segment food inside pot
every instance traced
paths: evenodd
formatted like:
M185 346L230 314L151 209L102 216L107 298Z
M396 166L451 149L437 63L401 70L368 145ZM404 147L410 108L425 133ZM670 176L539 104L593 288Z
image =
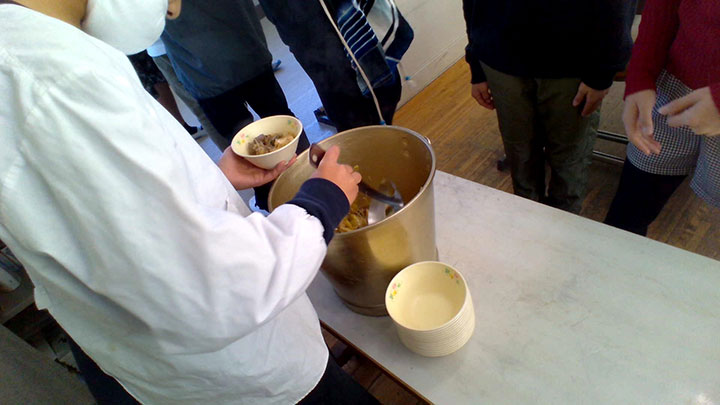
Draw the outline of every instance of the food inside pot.
M254 138L249 147L250 155L260 155L272 152L289 144L293 140L294 136L288 133L280 133L276 134L261 134Z
M360 192L351 206L348 214L340 223L336 229L337 234L356 230L368 226L372 218L373 224L395 213L393 207L386 204L377 205L373 209L373 214L370 213L371 202L372 198L362 192ZM381 190L390 187L394 190L394 186L389 186L387 179L383 178L380 183ZM353 170L359 172L361 168L357 165L353 165Z
M337 228L337 232L340 233L352 231L364 227L368 225L368 217L370 202L370 198L363 193L359 193L356 199L351 206L348 215L342 220Z

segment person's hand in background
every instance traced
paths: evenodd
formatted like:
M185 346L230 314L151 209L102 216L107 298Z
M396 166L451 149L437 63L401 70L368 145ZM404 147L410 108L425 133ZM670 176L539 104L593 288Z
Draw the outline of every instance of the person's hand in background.
M363 177L349 165L339 164L337 161L340 154L340 148L336 145L329 148L320 162L318 167L310 178L321 178L330 181L339 187L345 194L350 204L354 202L358 194L358 185Z
M608 93L610 89L600 90L594 89L581 82L579 86L578 91L572 103L573 107L577 107L584 103L583 109L581 113L582 117L587 117L598 109L601 105L604 98Z
M670 127L688 126L694 132L699 135L714 136L720 135L720 112L714 101L709 87L704 87L694 91L686 96L675 100L667 104L658 110L659 113L667 116L667 122Z
M259 186L274 180L291 165L296 161L296 156L288 162L280 162L275 168L268 170L260 168L234 153L229 146L223 153L218 163L218 166L231 183L236 190L241 190Z
M495 109L494 103L491 90L490 90L487 82L478 83L472 84L471 90L471 94L474 99L482 106L486 108L491 110Z
M632 94L626 97L623 115L623 120L626 132L630 142L646 155L654 154L659 155L661 150L661 144L654 139L654 127L652 119L652 110L656 102L656 94L655 90L645 90Z

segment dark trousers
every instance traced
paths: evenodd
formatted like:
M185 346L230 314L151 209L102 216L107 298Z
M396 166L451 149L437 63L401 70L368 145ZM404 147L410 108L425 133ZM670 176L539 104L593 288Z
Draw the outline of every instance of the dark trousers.
M339 367L333 358L329 356L325 372L317 385L299 404L307 405L320 404L367 405L379 404L380 403L349 375ZM69 339L71 349L85 381L99 405L135 405L139 404L114 378L104 373L91 358L87 356L75 342Z
M221 151L227 148L238 131L253 121L252 115L245 105L247 104L262 118L275 115L294 115L289 108L284 94L274 75L270 65L267 70L258 76L218 96L197 100L207 117L222 137L218 139L212 139ZM268 196L272 183L254 188L257 207L268 210ZM309 147L309 140L303 130L300 136L296 152L300 153Z
M342 43L319 3L315 1L260 0L267 17L276 27L283 42L289 46L290 50L313 82L328 116L339 131L370 125L378 125L380 121L372 98L363 94L357 83L357 73L352 67ZM401 96L401 81L396 68L394 82L375 90L383 116L387 124L391 124L395 110Z
M512 177L514 194L574 213L580 213L586 193L590 161L599 121L599 111L588 117L581 117L582 106L573 107L572 103L581 82L578 78L553 79L516 77L495 70L483 63L489 86L492 92L497 112L500 130ZM546 188L546 162L550 167L550 180Z
M379 401L370 394L337 364L333 358L329 356L327 366L322 378L316 386L298 405L331 404L354 405L372 405L379 404Z
M649 226L657 217L673 193L687 176L683 175L675 176L651 174L636 167L627 158L624 164L618 189L603 223L646 237Z
M81 373L90 391L99 405L134 405L139 404L114 378L104 373L94 361L82 351L82 350L72 339L68 339L71 350Z

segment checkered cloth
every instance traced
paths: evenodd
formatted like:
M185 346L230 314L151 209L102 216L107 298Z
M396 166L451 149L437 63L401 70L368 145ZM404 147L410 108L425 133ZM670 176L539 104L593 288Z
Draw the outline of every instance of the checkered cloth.
M663 70L657 81L657 102L652 113L654 125L654 137L662 146L660 155L647 156L630 143L627 149L627 157L634 166L646 172L662 175L686 175L694 173L691 183L691 187L700 197L713 206L720 207L720 136L710 137L696 135L689 127L672 128L668 126L666 116L658 113L658 109L668 103L689 94L693 91L672 75Z

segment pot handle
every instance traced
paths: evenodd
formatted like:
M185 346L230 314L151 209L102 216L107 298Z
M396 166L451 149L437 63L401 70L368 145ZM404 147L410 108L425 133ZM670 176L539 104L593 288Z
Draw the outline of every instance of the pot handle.
M317 168L320 162L323 158L325 154L325 150L317 144L313 143L310 147L309 152L309 157L310 163L313 167Z

